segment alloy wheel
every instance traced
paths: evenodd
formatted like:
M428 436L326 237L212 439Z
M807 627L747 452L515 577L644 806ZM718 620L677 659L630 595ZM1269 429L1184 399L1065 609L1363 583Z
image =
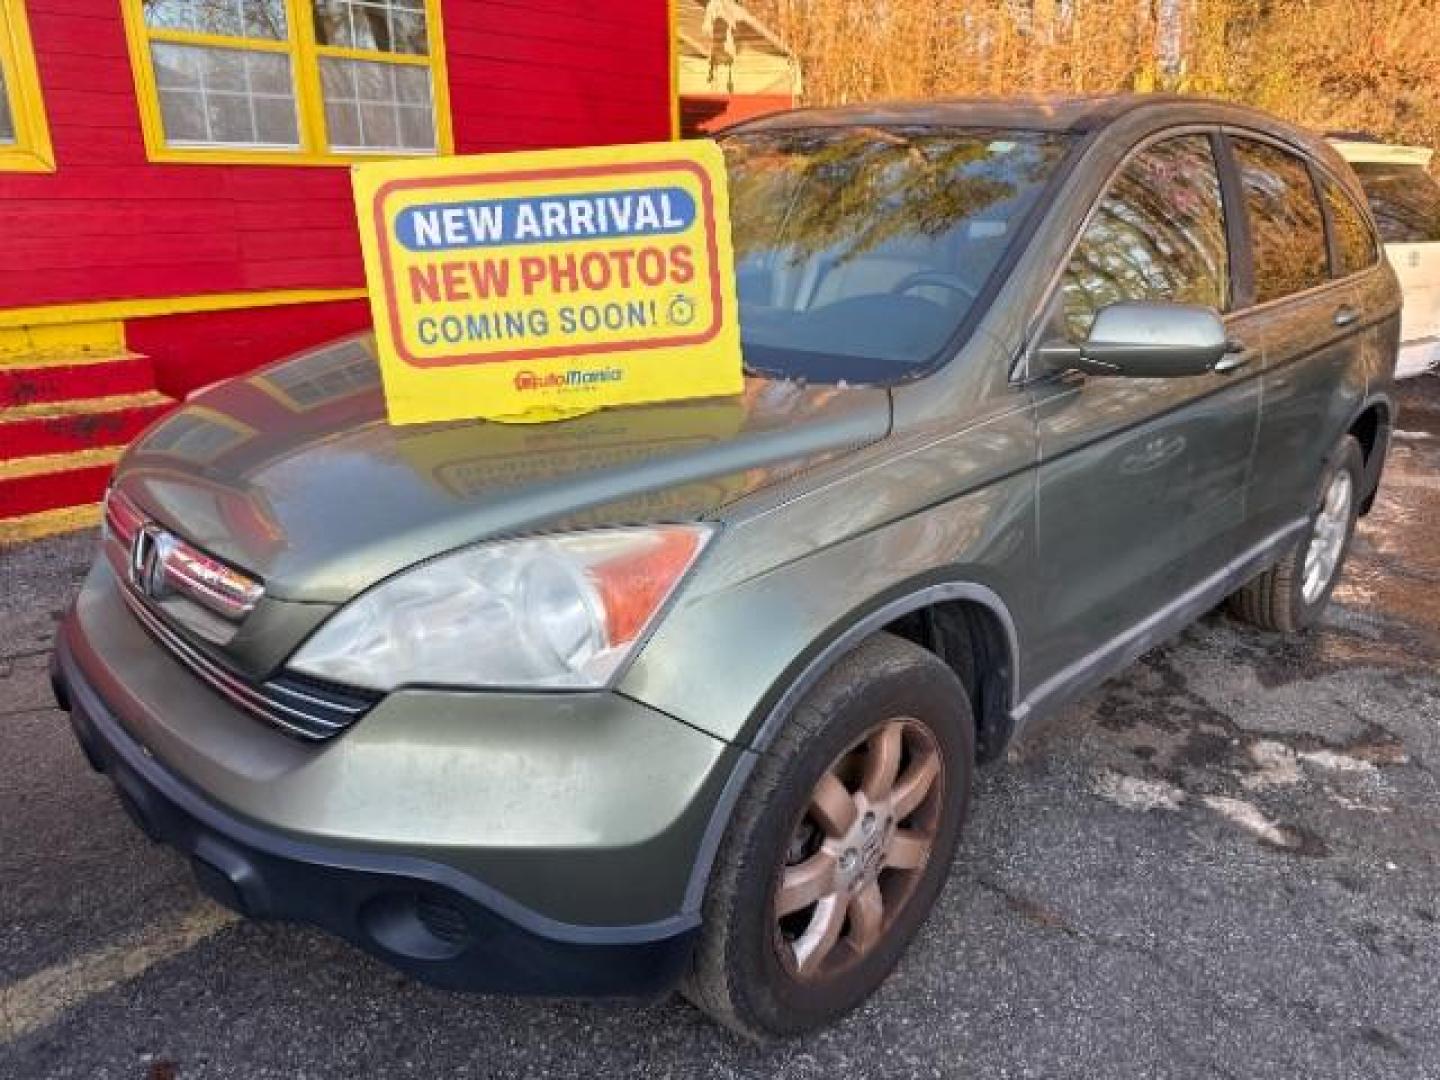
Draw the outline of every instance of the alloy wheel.
M876 725L822 773L790 838L772 900L775 947L785 968L801 980L824 979L848 968L876 949L908 902L928 863L940 824L945 787L944 762L934 735L923 724L910 718L891 718Z
M1335 472L1329 484L1315 521L1304 563L1302 581L1302 597L1307 604L1315 603L1328 586L1339 564L1348 533L1354 492L1353 480L1348 470L1340 469Z

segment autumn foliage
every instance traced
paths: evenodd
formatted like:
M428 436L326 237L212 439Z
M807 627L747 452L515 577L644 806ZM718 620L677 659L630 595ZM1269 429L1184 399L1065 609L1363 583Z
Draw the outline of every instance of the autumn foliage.
M1251 103L1320 130L1368 131L1386 140L1440 147L1440 0L972 0L750 0L749 7L785 39L801 58L809 103L982 94L1171 90L1220 96Z

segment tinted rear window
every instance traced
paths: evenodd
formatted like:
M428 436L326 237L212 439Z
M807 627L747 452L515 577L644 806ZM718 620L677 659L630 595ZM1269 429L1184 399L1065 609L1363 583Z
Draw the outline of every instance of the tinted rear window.
M1364 187L1383 240L1388 243L1440 242L1440 186L1422 166L1378 163L1353 163L1353 168Z
M1327 178L1322 183L1335 240L1337 264L1333 269L1336 277L1343 277L1366 269L1378 263L1378 250L1373 233L1360 208L1338 184Z
M1318 286L1329 279L1329 259L1320 205L1306 163L1297 156L1267 144L1237 138L1234 145L1242 181L1252 243L1256 301L1262 303Z

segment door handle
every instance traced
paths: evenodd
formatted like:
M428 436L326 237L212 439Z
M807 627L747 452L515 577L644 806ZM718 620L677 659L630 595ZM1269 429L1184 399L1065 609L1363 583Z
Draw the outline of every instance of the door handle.
M1336 310L1333 316L1333 322L1335 326L1340 327L1348 326L1356 321L1359 317L1359 311L1349 305L1343 305Z

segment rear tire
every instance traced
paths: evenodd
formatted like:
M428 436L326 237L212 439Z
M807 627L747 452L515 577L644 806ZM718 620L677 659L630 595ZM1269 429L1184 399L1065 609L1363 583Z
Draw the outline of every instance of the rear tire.
M845 657L809 692L757 766L721 845L704 904L701 940L683 991L692 1003L717 1021L752 1040L764 1041L811 1031L843 1016L870 995L890 973L922 924L944 884L969 803L975 754L974 725L965 689L942 660L911 642L882 632Z
M1319 620L1342 573L1358 517L1364 465L1360 444L1349 434L1342 439L1326 463L1309 526L1301 540L1280 561L1233 594L1227 603L1233 616L1266 630L1294 633L1310 628Z

